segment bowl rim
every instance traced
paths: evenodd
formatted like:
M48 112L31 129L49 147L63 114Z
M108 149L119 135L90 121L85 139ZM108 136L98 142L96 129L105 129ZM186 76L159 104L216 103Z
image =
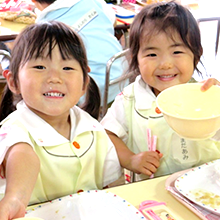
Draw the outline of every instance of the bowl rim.
M158 107L162 114L165 114L174 118L180 119L191 120L199 121L200 120L207 120L216 118L220 117L220 113L216 115L211 117L209 116L210 117L194 118L190 117L176 116L166 112L167 111L162 110L158 103L158 100L162 93L162 92L166 90L166 91L175 88L173 87L177 87L185 85L189 86L193 85L197 84L195 85L201 85L202 87L202 83L196 82L194 83L184 83L172 86L160 92L156 98L156 106ZM216 85L211 85L217 87L220 89L220 86Z

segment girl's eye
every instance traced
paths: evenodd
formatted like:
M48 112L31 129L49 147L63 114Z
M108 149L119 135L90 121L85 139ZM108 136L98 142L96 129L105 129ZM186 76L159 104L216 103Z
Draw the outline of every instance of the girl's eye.
M180 54L184 52L181 51L174 51L174 54Z
M64 67L63 70L73 70L73 68L71 67Z
M34 68L39 69L47 69L43 66L39 65L38 66L34 66Z
M151 53L153 54L148 54L147 57L156 57L158 55Z

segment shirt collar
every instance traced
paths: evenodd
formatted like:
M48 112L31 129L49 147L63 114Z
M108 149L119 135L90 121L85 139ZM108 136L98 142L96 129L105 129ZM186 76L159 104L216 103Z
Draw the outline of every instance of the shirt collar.
M103 128L98 121L94 119L88 114L76 106L74 106L71 110L70 108L71 128L71 136L70 140L67 139L61 135L49 124L29 109L24 102L25 101L22 101L17 104L17 109L18 115L15 115L18 119L25 127L35 141L39 146L53 146L58 145L72 141L70 142L72 142L76 136L87 131L98 131L103 130Z
M140 75L138 76L137 76L135 81L134 84L134 90L135 98L136 104L135 102L136 109L140 110L143 109L150 109L152 106L152 101L153 103L156 99L156 97L155 95L152 91L150 87L145 83Z

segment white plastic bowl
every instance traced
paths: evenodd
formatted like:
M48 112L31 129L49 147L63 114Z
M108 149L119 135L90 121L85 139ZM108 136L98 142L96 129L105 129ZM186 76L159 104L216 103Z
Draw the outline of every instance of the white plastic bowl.
M165 119L172 129L178 134L182 137L189 139L200 140L209 138L213 136L220 127L220 86L213 86L203 93L201 90L201 83L188 83L174 86L164 90L158 96L156 100L157 106L163 114Z

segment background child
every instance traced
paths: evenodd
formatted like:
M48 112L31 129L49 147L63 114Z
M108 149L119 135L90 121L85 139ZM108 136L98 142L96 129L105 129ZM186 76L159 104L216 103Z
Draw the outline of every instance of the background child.
M93 118L87 113L75 106L81 96L85 93L89 80L86 53L80 37L69 27L59 22L48 22L30 26L21 33L17 38L12 51L12 58L9 72L4 72L9 88L3 98L1 108L14 110L13 104L16 100L12 98L12 93L23 98L17 105L17 110L8 115L6 119L1 122L0 137L0 163L2 163L2 170L6 178L6 190L4 198L0 201L0 212L1 220L24 216L26 205L46 201L83 190L101 189L120 177L121 169L115 149L104 129L97 120ZM90 101L95 102L94 98Z
M130 51L131 55L130 70L134 72L135 82L124 88L123 92L117 96L114 102L101 122L104 126L116 147L120 162L122 166L136 173L143 174L140 176L136 176L136 179L145 179L152 175L159 176L169 174L181 170L193 167L215 159L220 158L220 142L216 141L220 138L219 132L211 139L200 141L187 140L178 136L168 125L162 115L155 112L156 106L155 101L158 94L165 89L178 84L187 83L190 81L202 54L202 48L200 40L200 32L196 21L190 12L182 6L174 2L158 3L146 6L141 11L135 18L131 26L130 33ZM149 150L147 134L147 129L151 129L152 135L157 135L157 152ZM206 90L213 84L220 84L214 79L210 79L203 85L202 89Z

